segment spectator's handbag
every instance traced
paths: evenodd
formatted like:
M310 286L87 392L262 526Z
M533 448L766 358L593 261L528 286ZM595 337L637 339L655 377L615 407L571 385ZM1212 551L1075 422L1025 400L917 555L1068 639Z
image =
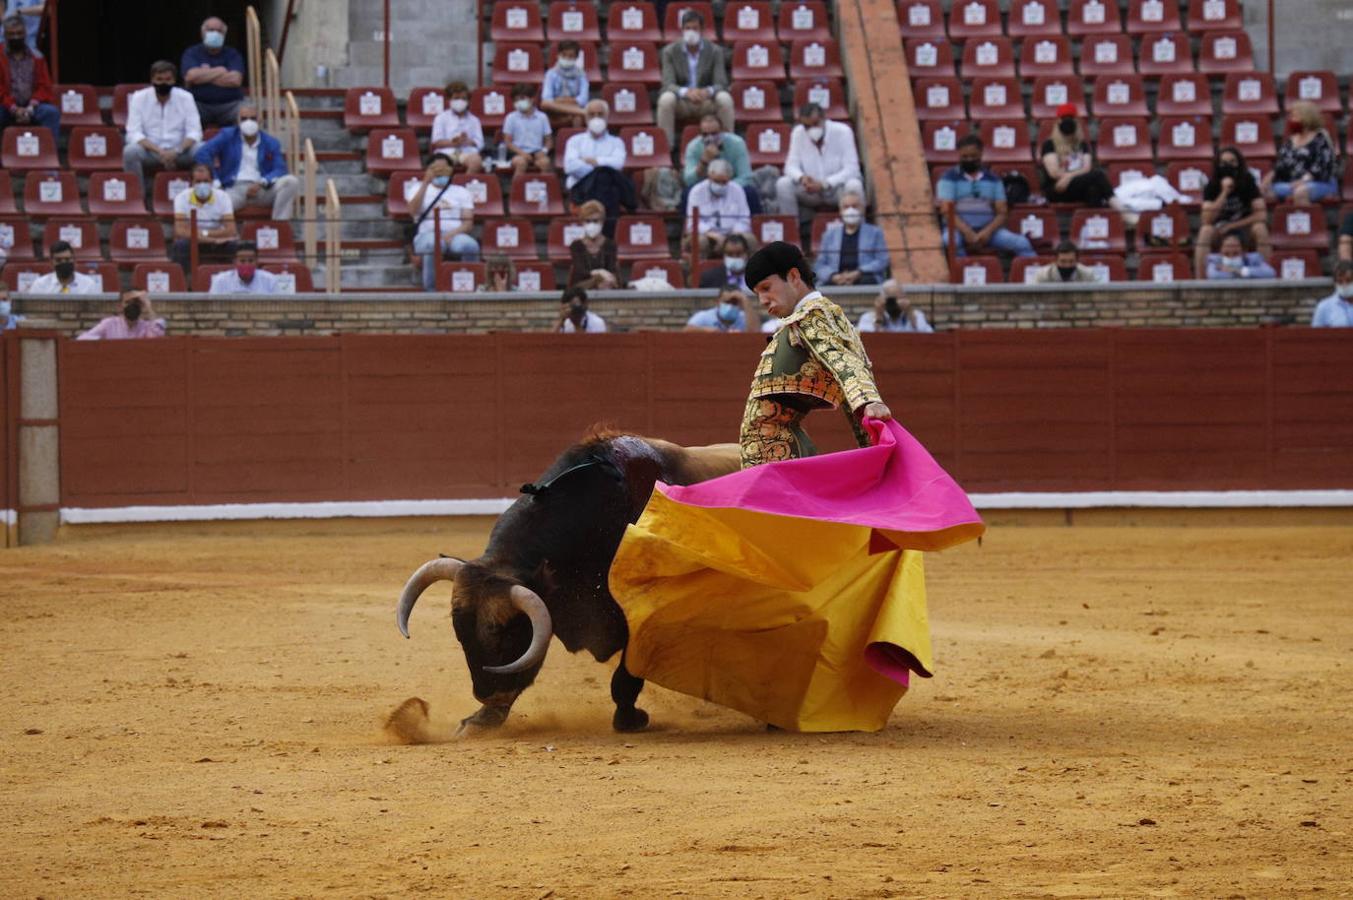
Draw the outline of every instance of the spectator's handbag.
M422 223L432 214L441 198L451 186L450 181L448 184L442 187L433 200L421 214L413 221L405 227L404 243L408 244L412 243Z
M1028 181L1023 175L1016 171L1010 171L1003 175L1002 180L1008 204L1015 205L1026 203L1029 199L1031 194L1031 189Z

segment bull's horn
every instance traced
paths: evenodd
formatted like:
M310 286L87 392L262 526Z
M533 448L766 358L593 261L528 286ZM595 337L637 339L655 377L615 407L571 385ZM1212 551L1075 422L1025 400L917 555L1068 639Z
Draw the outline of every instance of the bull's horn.
M523 586L514 586L511 590L509 597L515 607L530 618L533 632L531 644L522 656L514 662L503 666L485 666L484 670L493 674L512 674L531 668L543 661L552 635L552 622L550 614L543 600L534 592Z
M419 597L429 586L440 580L453 580L460 569L465 564L462 560L451 558L439 558L427 562L414 572L404 587L399 600L397 614L397 625L404 637L409 639L408 622L412 610Z

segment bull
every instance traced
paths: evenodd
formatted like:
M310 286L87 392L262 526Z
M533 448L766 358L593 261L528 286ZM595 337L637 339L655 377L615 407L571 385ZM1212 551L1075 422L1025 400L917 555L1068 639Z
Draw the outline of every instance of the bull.
M628 671L624 654L629 639L627 620L608 588L608 572L627 525L637 521L658 480L682 486L730 473L740 466L736 444L689 448L630 434L597 432L562 453L538 481L521 486L522 495L498 518L482 556L472 560L443 557L426 562L409 577L398 602L397 625L408 639L408 619L420 595L436 581L453 581L452 618L454 631L463 648L479 710L462 721L457 735L501 726L519 695L533 683L544 661L551 637L557 637L569 652L589 651L599 663L622 653L611 681L614 729L625 733L644 729L650 717L635 704L645 682Z

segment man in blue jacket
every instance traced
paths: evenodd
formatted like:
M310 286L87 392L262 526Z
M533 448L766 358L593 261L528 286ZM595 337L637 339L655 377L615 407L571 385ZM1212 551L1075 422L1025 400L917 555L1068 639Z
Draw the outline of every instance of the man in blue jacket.
M216 179L229 196L237 213L247 205L272 206L272 220L289 221L293 216L294 201L300 186L297 178L289 173L279 140L259 129L257 106L251 101L246 101L239 107L239 125L222 129L214 138L200 145L195 157L196 162L210 166Z
M839 203L840 222L831 224L823 235L814 266L818 283L826 285L853 285L880 284L885 279L889 263L883 232L877 226L864 222L864 200L858 193L846 192L841 197Z

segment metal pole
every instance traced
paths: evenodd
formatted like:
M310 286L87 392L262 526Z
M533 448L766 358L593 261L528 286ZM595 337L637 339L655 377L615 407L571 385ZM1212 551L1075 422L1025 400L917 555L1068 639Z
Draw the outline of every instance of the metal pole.
M247 65L249 80L249 92L257 101L261 83L261 27L254 6L250 6L245 9ZM261 116L264 111L260 109Z
M1268 70L1271 76L1276 77L1275 58L1276 54L1275 41L1275 0L1268 0L1268 19L1267 23L1268 31Z
M188 276L190 285L192 276L199 264L198 225L198 211L194 208L190 208L190 245L189 270Z
M699 208L692 208L691 212L690 235L690 274L688 283L698 286L699 282L699 266L700 250L699 227Z
M387 89L390 84L390 0L384 0L383 9L383 55L384 85Z
M304 145L304 164L302 220L305 250L305 258L307 265L313 266L318 263L318 214L316 182L318 168L316 154L312 140L307 138Z
M476 0L475 8L476 26L476 87L483 87L483 72L484 68L483 51L483 0Z
M59 65L58 0L49 0L44 6L44 14L47 18L49 29L49 43L50 75L54 84L60 84Z
M294 15L294 8L295 0L288 0L285 15L282 32L277 53L278 59L280 64L284 58L285 51L287 44L290 26Z

